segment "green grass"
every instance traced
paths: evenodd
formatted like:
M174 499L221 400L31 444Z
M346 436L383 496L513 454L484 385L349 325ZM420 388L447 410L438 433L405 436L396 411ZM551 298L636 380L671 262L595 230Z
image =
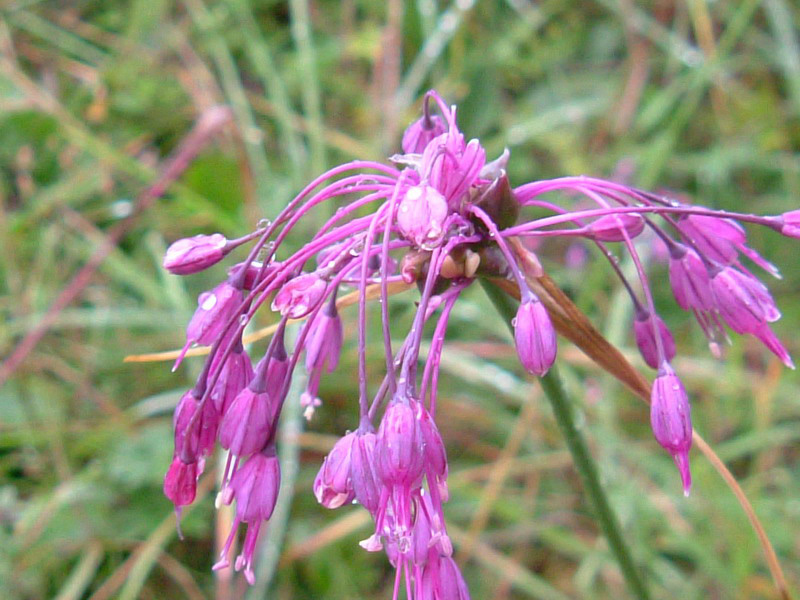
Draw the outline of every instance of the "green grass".
M224 275L224 267L181 280L160 270L162 252L174 238L213 231L240 236L268 217L323 168L358 157L380 159L392 154L424 91L433 86L458 107L464 134L481 138L491 156L509 146L511 182L581 173L607 177L624 173L637 185L683 191L706 206L770 213L797 208L800 186L800 8L787 0L655 3L546 1L407 2L209 0L57 3L9 0L0 9L0 358L8 357L147 186L202 112L219 103L233 108L233 125L218 134L168 192L136 220L0 392L0 598L239 598L247 592L240 575L229 581L213 573L215 531L230 517L213 511L213 464L204 494L184 516L185 541L177 540L171 506L160 491L171 450L171 410L201 365L195 358L173 375L166 363L123 364L125 355L177 348L198 294ZM621 598L628 593L539 387L521 374L506 329L478 289L455 307L440 386L442 432L452 461L447 517L473 598ZM653 598L776 598L762 552L739 504L699 451L692 454L693 496L684 500L672 460L651 438L647 408L563 341L559 369L621 527ZM710 358L698 330L673 303L666 283L653 291L679 343L677 366L691 393L695 426L718 451L745 490L774 545L792 590L800 590L800 476L798 376L781 368L752 339L736 338L722 364ZM263 546L253 598L389 598L393 575L384 557L364 553L356 543L370 534L366 516L355 506L333 514L317 506L310 487L326 447L356 421L355 335L347 334L340 374L323 382L325 406L303 436L284 438L283 456L297 455L297 470ZM563 247L542 248L544 266L609 339L633 356L628 309L597 256L583 274L563 267ZM796 245L770 231L751 231L752 245L781 267L785 278L769 283L785 315L775 329L799 357L800 285ZM411 294L396 302L397 333L411 319ZM384 360L374 347L369 366L376 373ZM354 331L353 309L344 313L346 332ZM655 280L667 281L664 267L652 266ZM285 418L284 430L301 425L296 415Z

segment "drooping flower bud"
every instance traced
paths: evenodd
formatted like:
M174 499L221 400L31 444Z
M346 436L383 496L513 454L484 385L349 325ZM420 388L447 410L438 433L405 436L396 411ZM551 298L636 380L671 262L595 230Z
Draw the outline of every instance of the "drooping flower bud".
M310 332L305 343L306 357L305 365L308 372L325 369L329 372L333 372L337 367L343 340L343 328L341 319L336 308L335 294L331 300L318 314L310 326Z
M270 444L267 448L254 454L242 465L235 472L228 485L231 490L236 501L236 515L242 522L253 523L269 519L272 515L277 499L280 486L280 464L275 452L274 445Z
M711 284L716 306L720 314L731 329L738 333L752 333L760 329L765 322L774 322L780 318L780 313L766 287L758 280L731 267L722 268L713 276Z
M194 501L196 493L197 477L197 462L186 463L176 455L173 460L166 474L163 486L163 490L166 497L175 505L176 509L189 505Z
M278 311L283 315L295 319L302 318L311 312L322 300L327 288L325 281L317 274L313 272L301 274L285 283L277 293L272 304L272 310Z
M626 239L626 233L628 238L632 239L639 235L643 232L645 225L644 219L639 214L626 213L617 215L611 214L601 217L593 222L587 227L587 231L593 240L604 242L624 242Z
M712 309L714 305L714 300L711 288L711 279L707 268L702 260L694 250L680 244L674 244L670 249L669 277L674 296L679 306L685 310L696 310L707 311Z
M180 239L171 244L164 255L163 267L175 275L185 275L199 272L219 262L226 255L228 240L219 233L210 235L198 235L193 237Z
M275 453L274 445L270 444L267 448L249 458L234 474L229 484L230 491L236 499L236 521L230 536L234 533L236 524L241 521L248 524L247 532L241 554L236 558L235 567L237 571L244 569L244 575L250 585L256 583L252 565L261 523L272 516L280 488L280 465ZM224 559L219 565L226 566Z
M537 298L528 292L528 296L524 295L513 323L517 352L521 363L529 373L540 376L545 375L555 361L557 350L556 334L549 316L545 307Z
M634 322L634 337L641 354L647 365L654 369L658 368L660 363L653 323L647 311L643 311L636 315ZM671 361L676 353L675 343L671 333L661 318L657 315L653 315L661 342L665 360Z
M681 232L691 240L698 251L708 258L724 265L730 265L736 260L738 253L736 248L746 242L746 235L742 227L737 223L730 219L699 215L689 215L678 222Z
M420 480L424 466L424 441L415 409L416 401L411 399L393 399L387 408L380 425L377 436L376 453L376 473L383 483L388 486L396 485L413 486Z
M684 489L684 494L688 496L691 485L691 477L689 465L688 454L692 444L692 429L688 396L681 381L669 364L665 362L661 365L658 376L653 384L651 395L651 424L654 435L659 444L667 450L673 457L680 472Z
M253 368L249 357L244 349L240 347L234 349L225 362L214 386L210 394L210 398L220 416L224 416L233 401L242 389L248 386L253 377ZM215 371L216 366L212 365L211 372Z
M180 459L187 463L194 463L202 457L210 454L213 449L219 420L219 416L211 402L207 400L201 405L199 401L201 397L194 388L185 393L177 404L173 418L175 453Z
M315 479L313 490L318 502L327 508L334 509L352 501L354 494L351 476L351 451L357 435L354 431L339 439L325 459Z
M422 249L432 249L440 243L444 234L444 223L448 213L448 207L444 197L434 188L426 184L422 184L408 188L397 209L397 224L404 237Z
M212 290L200 294L198 298L198 307L195 312L187 327L186 334L187 341L172 370L177 369L189 347L194 344L210 345L220 337L228 323L240 309L244 298L242 291L232 285L229 281L225 281Z
M418 418L420 431L422 435L425 461L427 470L438 478L445 478L448 471L448 466L445 447L437 426L431 415L422 403L417 403Z
M363 432L357 431L351 450L350 474L354 493L358 502L374 515L378 509L381 493L381 488L379 480L376 474L376 451L377 437L374 432Z
M219 430L219 440L222 447L228 449L236 456L245 456L262 450L267 442L272 427L274 409L268 393L264 391L257 392L253 390L251 385L241 390L231 404L223 418Z

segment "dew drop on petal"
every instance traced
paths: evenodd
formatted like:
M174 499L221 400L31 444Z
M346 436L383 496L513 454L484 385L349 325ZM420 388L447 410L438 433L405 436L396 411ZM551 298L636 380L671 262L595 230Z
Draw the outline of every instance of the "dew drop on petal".
M200 306L203 310L208 311L212 309L217 304L217 299L216 295L212 294L208 294L205 298L202 299Z

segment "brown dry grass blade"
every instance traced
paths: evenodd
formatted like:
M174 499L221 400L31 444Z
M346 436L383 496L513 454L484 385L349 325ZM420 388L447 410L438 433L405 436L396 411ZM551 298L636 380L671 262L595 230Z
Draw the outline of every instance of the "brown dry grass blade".
M554 325L558 332L577 346L592 360L626 386L637 396L649 404L650 400L650 383L628 361L620 351L606 340L594 327L589 319L547 275L543 274L539 277L528 277L528 283L547 308ZM763 551L779 597L783 600L790 600L791 596L783 571L773 547L747 496L730 471L711 447L697 431L693 431L693 440L697 448L702 452L726 483L736 497L756 534ZM520 294L515 283L507 280L494 282L511 295L518 298ZM518 242L514 239L511 245L519 252Z
M124 358L124 362L148 362L169 361L177 359L180 354L180 349L175 350L137 355L129 355ZM277 323L258 330L244 337L243 342L248 344L267 337L273 334L277 328ZM359 292L355 291L339 298L336 303L339 309L355 304L359 297ZM410 289L414 285L401 282L389 282L387 291L390 296L398 294ZM366 290L367 301L377 299L380 295L380 285L371 283ZM211 347L205 346L198 346L189 350L186 354L186 357L207 355Z

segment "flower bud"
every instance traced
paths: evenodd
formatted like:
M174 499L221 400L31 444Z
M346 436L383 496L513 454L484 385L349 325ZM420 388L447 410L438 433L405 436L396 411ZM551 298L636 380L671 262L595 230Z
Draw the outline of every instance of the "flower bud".
M632 213L624 213L622 214L611 214L601 217L593 222L587 227L587 231L593 240L604 242L624 242L626 239L626 233L628 238L632 239L639 235L643 232L645 225L645 221L640 215Z
M253 377L253 368L248 354L242 348L234 350L226 360L210 394L210 399L214 404L217 412L220 416L224 416L233 401L240 391L249 385ZM211 370L212 374L216 368L212 366Z
M186 463L177 456L175 456L166 474L163 486L163 490L166 497L172 501L176 508L189 505L194 501L196 493L197 473L197 462Z
M209 455L213 449L219 421L219 416L212 403L207 400L201 405L196 391L193 389L186 392L179 401L173 417L175 455L187 463L193 463L203 456ZM195 416L199 409L200 415Z
M653 384L651 395L651 424L654 435L659 444L667 450L673 457L680 472L684 489L684 493L688 496L691 485L691 476L689 468L688 454L692 444L692 428L690 414L690 407L687 394L681 381L667 362L661 364L658 376Z
M295 319L302 318L311 312L322 300L327 289L326 282L313 272L301 274L285 283L277 293L272 304L272 310L278 311L283 315Z
M171 244L164 255L163 267L175 275L185 275L199 272L219 262L226 255L228 240L222 235L217 233L212 235L199 235L178 240Z
M381 493L381 487L375 470L377 435L372 432L357 432L351 450L350 472L353 490L357 501L367 509L371 514L375 514L379 505Z
M177 369L189 347L194 344L210 345L222 335L227 324L241 308L244 297L243 292L226 281L216 286L213 290L202 293L198 298L198 307L188 325L186 331L187 342L175 364L173 370Z
M642 311L634 320L634 335L636 342L641 354L647 365L654 369L658 368L661 362L659 358L656 339L652 320L647 312ZM659 316L653 315L661 342L664 355L663 357L668 361L672 360L676 353L675 343L672 335L664 322Z
M780 313L766 287L756 279L731 267L725 267L717 272L711 280L711 286L717 308L720 314L731 329L738 333L752 333L760 329L765 322L774 322L780 318Z
M330 509L334 509L352 501L354 494L351 476L351 450L357 435L354 431L339 439L325 459L315 479L313 488L315 496L320 504Z
M425 249L432 249L440 243L444 234L444 223L448 213L448 207L444 197L434 188L424 183L419 185L408 188L397 209L397 223L401 233L407 239L419 247Z
M555 361L557 350L556 334L546 309L540 301L531 295L529 298L525 298L523 293L523 299L513 322L516 347L520 361L529 373L540 376L545 375Z
M309 326L311 329L305 344L306 356L305 362L307 371L321 370L325 369L329 372L333 372L337 367L343 340L343 327L334 300L321 310Z
M698 215L689 215L678 222L679 230L692 241L695 248L703 255L709 259L725 265L732 264L737 259L738 253L736 247L742 245L746 242L745 232L739 224L730 219Z
M223 418L219 430L219 440L222 447L228 449L236 456L245 456L261 450L266 445L273 423L273 409L269 396L266 392L254 392L249 385L238 393Z
M376 472L381 481L387 486L396 485L415 486L423 473L424 463L423 438L415 408L416 401L409 399L393 399L388 406L381 422L377 436L376 453L377 457Z
M269 519L273 513L280 487L280 465L273 444L266 449L251 456L243 465L237 469L230 481L229 486L236 500L236 515L242 522L253 523Z
M711 281L708 270L699 255L692 249L680 244L675 244L671 251L669 267L669 277L674 296L679 306L685 310L695 310L707 311L712 309L714 305L713 295L711 289Z

